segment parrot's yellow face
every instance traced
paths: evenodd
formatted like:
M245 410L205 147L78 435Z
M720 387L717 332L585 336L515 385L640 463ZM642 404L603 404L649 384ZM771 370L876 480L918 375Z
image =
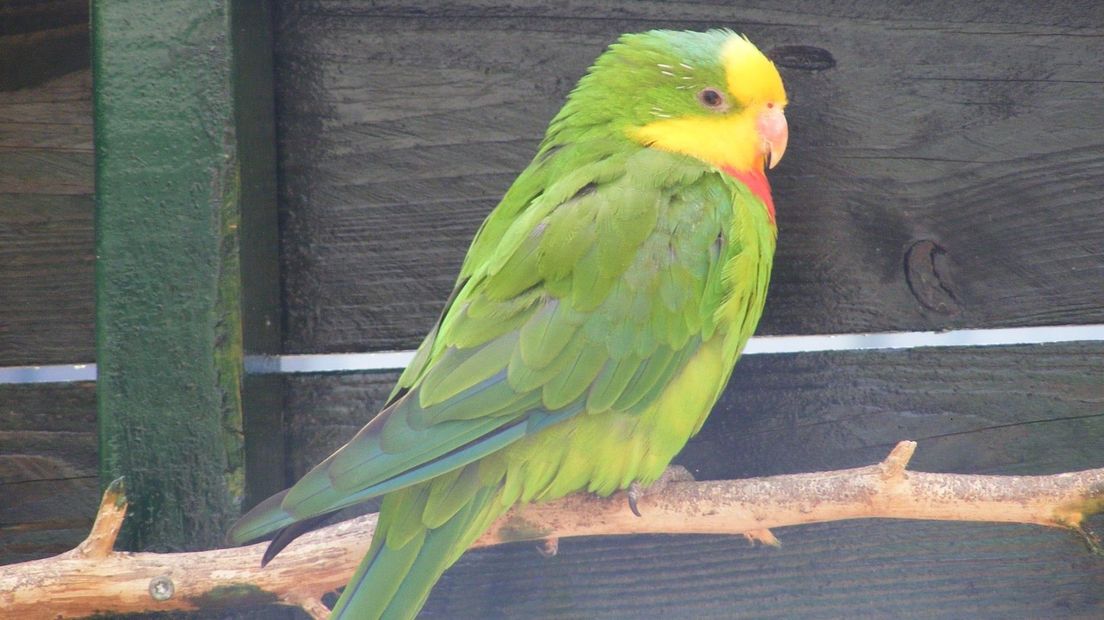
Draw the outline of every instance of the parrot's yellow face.
M787 99L781 78L773 63L744 37L731 33L718 48L712 71L687 63L663 63L657 70L672 88L694 98L693 105L652 108L656 119L628 129L630 137L648 146L697 158L720 169L738 172L756 171L775 166L784 154L788 137L788 128L784 112Z

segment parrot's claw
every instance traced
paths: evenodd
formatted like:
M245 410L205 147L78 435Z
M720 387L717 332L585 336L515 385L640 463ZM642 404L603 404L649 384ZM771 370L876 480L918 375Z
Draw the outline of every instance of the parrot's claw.
M643 517L637 506L638 501L643 495L643 487L639 482L633 481L630 485L627 492L628 503L631 510L636 517Z
M558 537L552 537L545 539L536 547L537 551L542 557L547 558L555 557L558 553Z

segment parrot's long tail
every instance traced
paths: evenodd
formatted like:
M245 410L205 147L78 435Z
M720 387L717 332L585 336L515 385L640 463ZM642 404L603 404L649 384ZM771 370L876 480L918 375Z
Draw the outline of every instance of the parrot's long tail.
M334 608L331 618L345 620L408 620L415 617L424 604L432 588L440 577L506 508L496 499L499 493L498 485L479 488L450 518L430 528L422 522L431 493L433 481L390 494L385 499L371 548L357 569Z

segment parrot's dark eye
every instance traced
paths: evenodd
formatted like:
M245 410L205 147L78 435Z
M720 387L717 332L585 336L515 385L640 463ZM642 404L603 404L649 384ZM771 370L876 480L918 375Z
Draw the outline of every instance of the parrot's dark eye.
M717 89L709 87L700 91L697 96L700 103L707 108L714 110L721 110L727 108L723 95Z

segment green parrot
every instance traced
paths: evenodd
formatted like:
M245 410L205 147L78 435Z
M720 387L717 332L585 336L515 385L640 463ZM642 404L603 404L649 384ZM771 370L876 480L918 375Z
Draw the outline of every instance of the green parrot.
M581 490L601 495L654 482L705 421L762 313L776 242L775 214L765 171L780 160L787 144L786 93L774 64L744 37L727 30L691 32L660 30L623 36L598 58L551 123L536 154L477 232L443 313L400 378L384 409L348 442L289 489L261 503L233 526L232 541L252 541L280 529L264 561L331 512L383 495L377 528L369 551L336 604L333 618L404 619L416 616L439 577L499 517L516 503L556 499Z

